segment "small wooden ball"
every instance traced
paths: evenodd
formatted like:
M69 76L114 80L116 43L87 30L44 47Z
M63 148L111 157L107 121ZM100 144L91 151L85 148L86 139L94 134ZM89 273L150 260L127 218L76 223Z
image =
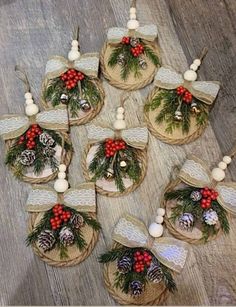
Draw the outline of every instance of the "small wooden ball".
M162 224L164 220L163 216L157 215L155 219L155 222L158 224Z
M117 109L117 113L123 114L125 110L124 109L123 107L118 107Z
M163 208L158 208L157 211L157 215L160 216L164 216L165 214L165 209Z
M135 7L131 7L130 10L130 15L132 13L136 13L136 8Z
M32 98L27 98L25 102L27 106L28 105L35 103L34 102Z
M114 122L114 123L113 127L117 130L121 130L126 128L126 124L124 120L118 119Z
M74 47L78 47L79 43L78 44L78 40L72 40L71 44L73 48Z
M117 113L116 118L116 119L121 120L125 119L124 118L124 115L120 113Z
M65 172L67 167L66 166L65 164L60 164L59 167L59 171L61 172Z
M227 168L227 164L225 162L221 161L220 163L219 161L218 167L223 170L225 170Z
M71 50L68 54L68 58L70 61L74 61L78 59L79 59L80 55L80 52L77 50Z
M201 60L200 59L196 59L193 61L193 65L194 64L198 66L202 65L201 64Z
M127 24L127 28L130 30L136 30L139 26L139 22L136 20L129 20Z
M130 19L132 20L136 20L136 14L134 13L130 13Z
M32 94L30 92L26 92L24 96L26 100L27 99L32 99Z
M37 105L35 104L29 104L31 105L27 105L25 109L25 112L27 116L31 116L36 115L39 111L39 109Z
M67 180L63 179L57 179L54 184L54 187L55 191L60 192L58 193L62 193L64 192L68 189L69 185Z
M66 177L66 173L64 172L59 172L58 174L58 178L61 179L65 179Z
M218 182L222 181L225 177L225 173L222 169L218 168L214 168L211 173L213 179Z
M149 230L149 234L153 237L157 238L162 236L163 232L163 230L164 230L162 225L160 224L158 224L154 222L155 223L151 223L148 230Z
M225 164L230 164L232 160L233 159L229 156L224 156L223 158L223 162L227 163Z
M190 69L194 71L197 71L198 67L197 65L193 63L193 64L190 65Z
M197 73L195 71L191 70L186 70L188 71L185 71L184 75L184 79L187 81L195 81L197 78Z

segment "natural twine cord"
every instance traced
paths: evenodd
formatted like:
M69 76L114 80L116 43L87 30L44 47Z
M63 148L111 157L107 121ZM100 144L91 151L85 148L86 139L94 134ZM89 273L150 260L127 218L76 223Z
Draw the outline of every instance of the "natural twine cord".
M93 230L93 235L91 240L86 247L79 256L75 258L70 260L58 261L54 261L54 260L47 257L47 254L42 252L36 245L35 243L32 247L32 248L35 254L40 257L43 261L50 265L58 267L67 267L76 265L80 263L86 259L91 253L95 246L98 239L99 233L99 231ZM29 232L33 231L35 225L35 221L37 217L38 213L33 213L29 215L28 228ZM89 214L92 218L96 218L96 214L94 213L89 213Z
M24 84L25 93L28 92L30 92L30 86L28 78L26 73L25 70L18 65L15 66L15 71L17 76Z

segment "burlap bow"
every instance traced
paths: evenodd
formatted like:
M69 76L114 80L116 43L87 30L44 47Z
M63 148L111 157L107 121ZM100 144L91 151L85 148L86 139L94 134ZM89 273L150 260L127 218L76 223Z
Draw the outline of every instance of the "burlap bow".
M64 194L59 194L53 189L48 186L35 185L31 191L28 197L26 206L26 210L31 213L36 212L43 212L48 210L52 208L55 204L59 203L75 209L80 212L96 212L96 207L95 188L94 183L87 183L79 184L78 188L71 188L67 190Z
M28 129L31 124L36 123L41 127L46 129L53 130L68 131L68 115L66 106L58 106L58 107L41 112L36 115L35 118L30 118L26 116L22 115L3 115L0 119L0 136L5 140L12 139L16 138L20 136Z
M147 229L143 222L140 221L134 217L129 215L126 215L120 219L114 230L113 239L117 242L127 247L141 247L146 248L152 252L159 261L172 270L179 272L183 269L186 259L188 252L188 247L187 243L178 240L170 237L154 238L150 237Z
M139 149L143 149L146 147L148 140L148 131L146 127L137 127L133 128L125 129L121 131L120 132L120 138L121 138L129 145L135 148ZM103 141L108 138L114 138L115 134L115 131L109 128L105 128L98 126L91 124L93 125L88 125L86 126L88 135L89 142L91 143L95 143Z
M207 187L213 187L219 194L217 200L221 205L224 208L234 214L236 214L236 183L232 182L224 183L216 183L212 178L210 170L204 162L195 156L191 156L186 160L181 169L179 174L179 178L185 183L191 186L199 188Z
M69 69L75 69L83 73L88 76L93 77L97 77L98 73L99 63L99 54L97 53L86 53L88 54L81 55L79 59L72 62L61 56L56 56L52 57L47 63L46 66L45 75L46 73L46 78L51 79L58 77Z
M148 41L154 41L157 36L157 26L153 24L149 25L146 25L142 27L140 27L135 31L133 36L139 38L144 39ZM114 28L110 28L108 31L107 36L108 43L117 43L121 42L122 38L129 35L129 31L127 28L123 28L115 27Z
M194 97L203 102L209 105L211 105L215 99L217 95L220 88L220 84L216 81L192 81L194 82L185 81L182 75L173 69L169 67L161 67L158 71L155 77L154 83L157 87L170 90L175 89L180 86L185 87Z

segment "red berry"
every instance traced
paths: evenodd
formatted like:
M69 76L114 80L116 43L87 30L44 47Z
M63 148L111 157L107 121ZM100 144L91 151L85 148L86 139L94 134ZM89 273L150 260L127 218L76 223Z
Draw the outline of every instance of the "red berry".
M136 256L139 256L140 254L139 250L138 252L137 250L135 253Z

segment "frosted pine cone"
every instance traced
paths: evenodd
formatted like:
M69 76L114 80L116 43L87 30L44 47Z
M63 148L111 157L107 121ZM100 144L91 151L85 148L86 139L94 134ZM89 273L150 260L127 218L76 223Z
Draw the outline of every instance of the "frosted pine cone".
M203 214L203 219L206 224L211 225L215 225L218 221L218 217L217 212L212 209L210 209L206 211Z
M120 272L125 274L126 273L130 271L132 267L132 261L130 257L125 256L121 258L117 261L117 268Z
M182 228L184 230L188 230L192 227L194 222L194 218L192 214L190 213L183 213L179 218L179 224L180 228Z
M195 202L199 201L200 199L201 201L202 196L201 192L197 190L193 191L192 191L190 195L190 198Z
M163 278L163 272L160 266L155 264L152 264L149 268L147 272L147 276L148 280L152 282L157 283L161 282Z
M39 140L43 145L48 146L53 146L55 142L54 140L48 133L44 132L41 135L40 133Z
M38 243L39 247L43 249L44 252L49 251L54 245L56 240L52 231L50 230L45 230L41 232L38 237Z
M82 215L80 214L76 214L72 215L72 216L70 220L70 223L75 227L73 228L78 229L82 227L84 223L84 219Z
M35 160L36 156L35 155L35 151L33 150L25 150L21 153L19 161L23 165L28 166L32 165Z
M43 150L43 155L47 157L48 158L53 157L55 155L56 151L54 148L50 147L45 147Z
M132 281L130 284L131 295L137 297L135 296L140 296L142 293L144 288L143 284L139 281Z
M66 226L64 226L60 231L59 235L60 241L64 246L68 246L73 244L74 242L74 235L71 229Z

